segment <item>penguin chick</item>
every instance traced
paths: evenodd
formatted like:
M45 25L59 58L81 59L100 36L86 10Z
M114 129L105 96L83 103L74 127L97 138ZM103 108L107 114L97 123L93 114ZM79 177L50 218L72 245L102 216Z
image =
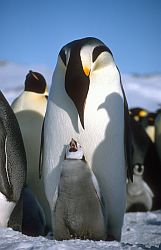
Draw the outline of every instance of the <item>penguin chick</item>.
M154 196L152 191L145 181L143 180L144 166L144 165L137 164L134 166L134 170L133 183L129 181L127 185L127 202L126 211L130 212L143 211L149 211L152 209L153 201L153 196Z
M56 202L55 209L53 212L53 235L56 240L65 240L75 238L97 240L106 240L106 232L103 213L102 210L102 205L100 193L98 183L96 177L90 169L88 165L83 159L83 151L80 145L76 141L72 139L70 143L66 148L66 152L65 159L62 164L62 168L58 190L58 194Z

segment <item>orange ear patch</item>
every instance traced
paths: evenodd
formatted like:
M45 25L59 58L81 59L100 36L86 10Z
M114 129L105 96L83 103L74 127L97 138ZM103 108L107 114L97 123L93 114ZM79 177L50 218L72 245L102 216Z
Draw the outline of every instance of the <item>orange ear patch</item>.
M148 114L146 111L142 110L139 112L139 117L146 117Z

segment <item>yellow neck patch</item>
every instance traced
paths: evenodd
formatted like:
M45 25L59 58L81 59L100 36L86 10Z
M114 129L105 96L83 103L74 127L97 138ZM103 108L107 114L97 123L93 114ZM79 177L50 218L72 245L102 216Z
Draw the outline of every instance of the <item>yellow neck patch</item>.
M86 65L85 67L84 65L83 70L86 76L89 76L90 72L90 70Z
M139 117L146 117L148 114L146 111L142 110L139 112Z

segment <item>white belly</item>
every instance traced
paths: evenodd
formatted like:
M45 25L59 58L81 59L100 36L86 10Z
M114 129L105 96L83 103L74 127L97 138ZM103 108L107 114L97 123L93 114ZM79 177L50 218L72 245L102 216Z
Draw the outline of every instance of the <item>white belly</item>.
M8 222L11 214L16 204L15 202L11 202L7 201L6 197L0 192L0 227L6 227L8 226Z
M85 107L85 129L83 129L80 123L77 110L72 100L67 95L63 87L51 88L48 103L44 128L44 147L43 174L46 194L50 205L51 210L53 210L55 193L60 179L61 168L61 164L64 159L65 153L65 147L71 140L72 137L81 145L88 164L92 169L97 179L104 198L106 209L108 206L108 212L104 213L112 219L109 227L119 232L114 233L117 238L120 233L120 226L122 224L125 207L126 197L126 180L125 167L124 144L124 102L121 88L118 79L112 79L107 89L102 83L101 88L98 82L89 89ZM64 79L60 79L53 81L60 83Z
M82 127L79 120L77 111L71 100L67 97L66 103L63 109L51 101L49 101L46 116L44 142L44 173L46 193L50 202L52 207L52 202L55 190L59 182L60 173L61 171L60 166L65 154L65 147L70 141L72 137L79 142L82 147L85 154L85 157L90 167L92 168L98 179L103 179L100 184L104 189L104 183L107 188L107 182L115 188L114 179L117 179L117 182L125 183L124 135L124 115L123 100L121 95L117 93L110 95L109 99L103 99L102 108L98 109L99 105L94 106L93 101L88 98L85 111L85 131ZM63 102L63 98L59 101Z
M27 184L32 190L36 196L46 215L47 222L50 226L50 213L47 200L46 200L43 183L43 180L39 178L39 158L40 154L41 136L42 127L46 108L46 101L45 97L41 96L41 95L30 92L24 92L14 104L12 107L15 113L20 126L25 148L27 160Z

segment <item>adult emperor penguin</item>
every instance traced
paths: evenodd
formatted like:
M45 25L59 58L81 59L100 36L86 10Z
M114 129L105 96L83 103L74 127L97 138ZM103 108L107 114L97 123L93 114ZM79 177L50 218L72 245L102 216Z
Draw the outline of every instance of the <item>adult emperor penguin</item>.
M10 226L15 229L17 228L21 230L21 225L17 225L22 222L22 207L15 213L11 223L9 225L10 218L12 213L16 207L19 202L21 194L23 188L25 183L26 173L26 156L23 142L22 137L18 123L16 118L10 106L4 96L0 90L0 226L5 227Z
M130 109L130 112L131 116L143 126L146 132L152 141L153 143L155 139L155 128L154 124L156 113L154 112L150 112L146 109L141 108L137 107L138 108L134 108Z
M45 79L41 73L30 71L26 76L25 82L25 86L24 90L21 95L15 99L11 106L17 118L22 134L26 152L27 160L27 184L32 190L36 196L45 213L48 227L50 225L50 210L45 196L43 184L42 180L39 179L39 158L40 150L41 134L42 126L46 110L48 92L47 88L47 84Z
M46 195L50 205L51 213L53 215L55 207L56 191L59 184L62 164L65 150L64 145L68 144L72 137L82 146L85 158L97 178L103 197L105 205L104 213L107 235L113 239L120 240L126 201L126 169L125 165L128 166L128 176L132 178L132 170L130 167L130 140L128 136L129 125L128 120L128 109L126 100L122 85L119 71L115 64L112 53L108 47L98 39L89 37L74 41L69 43L62 48L59 54L57 64L53 76L47 107L44 124L44 131L42 137L42 145L41 150L43 153L42 161L44 166L42 170Z
M157 113L155 121L154 125L155 123L155 143L156 147L160 160L161 163L161 110L158 110Z
M23 234L36 237L41 235L44 236L45 234L45 229L46 223L45 216L44 212L39 203L36 197L29 186L25 186L23 190L22 197L23 195L23 213L22 228L22 232Z
M58 190L58 196L56 202L53 219L54 226L53 227L53 234L55 239L59 240L75 238L97 240L106 240L106 230L104 218L102 210L103 202L102 204L100 189L96 178L92 171L89 167L87 163L83 158L83 151L80 145L79 145L73 138L68 146L67 145L65 159L62 163L62 168Z

